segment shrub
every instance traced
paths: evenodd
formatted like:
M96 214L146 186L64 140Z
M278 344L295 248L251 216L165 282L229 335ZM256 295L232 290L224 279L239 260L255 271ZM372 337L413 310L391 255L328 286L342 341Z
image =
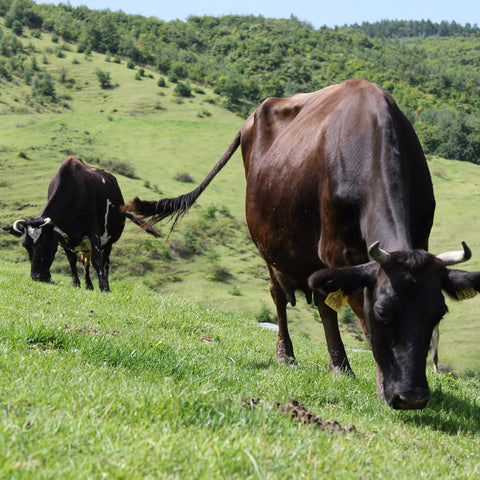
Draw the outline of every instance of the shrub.
M183 172L175 175L174 179L180 182L187 183L194 183L194 180L191 175L187 172Z
M42 76L36 73L33 77L32 82L32 90L34 95L39 95L52 98L50 99L55 99L56 95L55 89L53 81L48 73L44 73Z
M182 97L186 97L187 98L192 96L192 90L191 85L187 82L178 82L178 83L173 92Z
M102 70L98 68L94 71L99 81L101 89L108 89L113 88L113 86L111 82L111 77L109 72L102 71Z
M12 31L15 35L20 36L22 35L23 31L23 26L21 22L17 20L15 20L12 24Z
M158 79L157 84L157 86L160 87L166 87L166 82L164 77L162 76Z
M256 319L258 323L274 323L274 320L269 309L267 308L265 304L262 304L262 306L259 312L255 315L255 319Z
M128 61L126 65L128 69L135 69L135 63L132 61Z
M208 207L203 215L203 217L206 219L211 219L215 218L215 215L218 209L213 205L212 205Z
M223 282L228 280L228 279L231 275L229 271L226 267L221 266L217 264L211 264L207 270L206 279L211 280L209 281Z

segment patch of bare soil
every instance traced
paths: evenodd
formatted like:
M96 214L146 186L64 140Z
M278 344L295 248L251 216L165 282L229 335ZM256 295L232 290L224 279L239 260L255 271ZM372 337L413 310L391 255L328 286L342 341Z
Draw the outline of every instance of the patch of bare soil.
M305 425L313 425L317 428L330 433L349 433L353 432L360 433L356 429L354 425L343 427L336 421L326 421L316 415L307 409L303 403L301 403L294 399L290 399L285 403L277 402L270 402L278 408L283 415L289 415L294 420ZM248 406L255 409L262 400L258 398L247 398L242 402L244 406Z
M103 332L93 327L80 327L82 328L71 329L68 325L64 325L63 327L63 331L66 332L71 332L77 334L86 334L92 336L98 335L105 336L116 336L116 332L115 330L110 333Z

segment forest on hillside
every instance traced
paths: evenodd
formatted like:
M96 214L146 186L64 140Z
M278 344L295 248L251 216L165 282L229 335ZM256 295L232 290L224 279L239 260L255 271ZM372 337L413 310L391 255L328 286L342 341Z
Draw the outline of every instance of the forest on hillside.
M55 82L67 81L60 71L55 79L43 73L42 66L30 52L26 31L35 36L51 33L53 42L74 44L79 53L98 52L107 54L113 60L123 58L139 66L154 68L171 81L187 87L184 94L189 95L190 82L214 87L216 93L224 98L225 106L245 118L264 98L271 96L289 96L299 92L313 91L349 78L364 78L377 83L392 95L414 125L426 153L480 164L480 28L476 25L443 22L438 25L428 21L384 21L376 23L316 29L292 16L288 19L273 19L256 16L190 17L185 21L166 21L106 10L101 11L67 5L37 4L29 0L0 0L0 17L4 18L6 31L0 30L0 82L18 80L29 84L36 96L55 102Z

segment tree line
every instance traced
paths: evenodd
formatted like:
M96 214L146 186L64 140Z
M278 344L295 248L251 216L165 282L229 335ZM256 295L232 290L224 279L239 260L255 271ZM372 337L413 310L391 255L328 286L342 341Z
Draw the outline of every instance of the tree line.
M36 4L29 0L0 0L0 13L12 34L21 38L23 28L52 33L67 42L75 43L78 52L95 51L123 57L141 66L149 65L170 78L182 81L186 80L213 87L215 92L224 98L225 106L246 117L261 100L270 96L289 96L299 92L313 91L348 78L364 78L375 82L392 94L414 125L426 152L456 159L480 163L480 30L477 25L424 21L388 21L330 28L324 27L316 29L292 16L288 19L274 19L250 15L231 15L219 17L191 16L185 21L165 21L117 12L92 10L82 6ZM2 67L0 46L0 77Z

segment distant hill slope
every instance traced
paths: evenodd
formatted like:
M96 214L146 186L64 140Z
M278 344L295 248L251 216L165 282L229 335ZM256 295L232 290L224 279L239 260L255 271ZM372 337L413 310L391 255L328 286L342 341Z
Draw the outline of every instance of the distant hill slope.
M312 91L347 78L365 78L378 84L393 95L415 125L426 152L448 158L478 163L480 159L480 28L476 25L461 25L446 22L387 20L377 23L318 29L293 17L286 19L274 19L250 15L230 15L221 17L193 16L184 22L178 20L170 22L117 12L92 10L68 5L36 4L29 0L0 0L0 14L6 26L20 36L29 31L37 37L48 31L56 42L51 48L57 52L63 42L70 43L80 55L92 51L108 54L112 60L127 58L136 65L150 66L174 81L195 81L211 87L224 98L226 106L244 117L264 98L270 96L288 96L301 91ZM17 75L29 83L35 78L34 67L17 60L13 66L1 61L2 51L0 39L0 74ZM48 92L49 86L37 78L36 89Z

